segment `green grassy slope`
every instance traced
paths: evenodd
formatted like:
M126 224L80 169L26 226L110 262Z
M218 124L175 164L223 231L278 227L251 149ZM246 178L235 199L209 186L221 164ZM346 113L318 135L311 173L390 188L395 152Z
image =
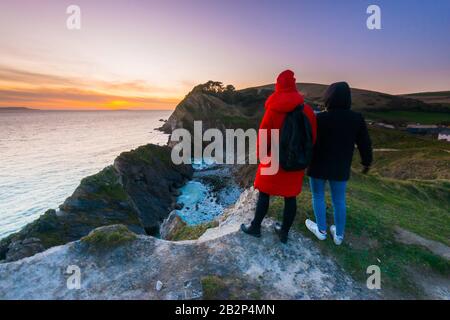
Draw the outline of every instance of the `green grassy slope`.
M333 256L339 264L357 279L363 281L367 278L366 267L373 264L379 265L382 271L382 287L396 292L398 297L422 297L423 293L411 277L411 272L421 272L425 274L436 274L446 277L450 277L450 262L421 247L402 244L395 240L394 229L397 226L413 232L425 238L450 246L450 182L449 178L450 154L445 149L450 149L448 144L423 138L419 138L405 133L377 128L370 128L374 148L392 148L400 151L382 152L374 152L374 170L368 175L361 175L356 154L352 176L348 186L347 203L348 214L347 219L346 240L341 247L336 247L331 240L321 242L317 241L324 253ZM293 228L312 238L304 223L306 218L314 219L308 182L305 178L303 192L298 198L298 214ZM270 208L270 215L281 219L283 200L275 197ZM328 193L327 200L328 223L332 225L333 217L330 195ZM426 166L421 168L418 163Z
M333 256L342 267L358 280L363 281L367 278L366 269L369 265L379 265L382 272L382 288L399 292L399 296L421 297L423 294L411 278L410 273L412 269L427 272L437 273L446 277L450 277L450 263L425 249L420 247L401 244L395 240L394 227L398 226L416 233L424 237L450 245L450 199L448 195L450 191L450 183L437 181L428 183L401 181L373 176L365 176L354 173L348 187L347 206L348 211L346 233L346 240L342 246L338 247L329 239L323 242L316 241L325 254ZM304 222L306 218L315 220L311 204L311 195L307 181L305 181L304 190L297 200L298 204L298 213L293 227L308 237L314 238L305 227ZM270 207L269 215L281 219L284 201L280 198L274 198ZM328 193L327 199L328 223L333 224L331 201Z
M385 121L397 124L412 124L416 123L427 124L445 124L450 123L450 112L432 112L410 111L401 111L391 110L393 111L373 112L366 112L364 113L367 118L380 121Z
M435 106L439 107L444 110L450 110L450 91L442 91L438 92L424 92L401 95L404 97L422 101L433 106Z
M399 96L363 89L351 88L352 98L352 109L360 111L386 111L390 110L411 111L444 111L448 110L440 105L429 104L420 99L410 96ZM305 97L309 101L315 104L323 104L323 96L328 86L328 85L312 83L297 83L297 88ZM274 90L274 84L241 90L242 92L256 89L260 90L264 89L269 90Z
M450 179L450 144L427 137L422 137L404 132L374 127L369 127L370 134L376 151L374 154L374 162L372 172L384 177L399 179L423 179L427 180L434 179ZM356 152L353 164L356 169L360 169L359 162L359 156Z

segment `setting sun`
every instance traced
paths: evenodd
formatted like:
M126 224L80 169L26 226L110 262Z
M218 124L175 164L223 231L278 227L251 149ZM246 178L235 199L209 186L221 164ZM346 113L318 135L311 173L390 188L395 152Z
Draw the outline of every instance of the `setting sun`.
M115 100L107 103L106 106L111 109L121 109L131 105L128 101L122 100Z

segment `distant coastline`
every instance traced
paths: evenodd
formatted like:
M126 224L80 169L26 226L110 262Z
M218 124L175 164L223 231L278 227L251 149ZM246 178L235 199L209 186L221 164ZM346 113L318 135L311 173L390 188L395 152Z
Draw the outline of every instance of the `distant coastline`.
M71 109L39 109L24 107L0 107L0 112L33 112L37 111L44 112L104 112L118 112L118 111L122 112L126 111L127 112L132 112L155 111L171 111L173 110L161 109L87 109L83 110Z
M4 112L19 111L23 112L34 111L40 111L40 109L34 109L26 107L0 107L0 112Z

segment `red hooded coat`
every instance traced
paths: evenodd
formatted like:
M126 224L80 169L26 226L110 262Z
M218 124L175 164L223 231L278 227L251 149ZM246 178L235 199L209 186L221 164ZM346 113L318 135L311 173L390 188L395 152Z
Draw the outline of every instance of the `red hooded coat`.
M275 91L267 100L265 104L265 113L260 125L260 129L267 129L267 137L269 154L270 156L270 129L281 129L287 113L295 109L296 106L304 103L304 97L297 91L294 73L287 69L278 76ZM254 184L255 188L265 193L276 196L291 197L297 196L301 192L304 174L304 170L296 171L285 171L280 167L275 175L261 175L261 168L266 167L270 167L270 164L264 164L260 163L258 167ZM312 109L309 105L304 104L304 112L311 124L313 135L313 140L315 143L317 126L316 119ZM257 153L259 149L260 138L258 134Z

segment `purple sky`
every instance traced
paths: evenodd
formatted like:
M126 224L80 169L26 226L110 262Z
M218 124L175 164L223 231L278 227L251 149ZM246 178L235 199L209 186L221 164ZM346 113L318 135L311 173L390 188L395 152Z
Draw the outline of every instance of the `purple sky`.
M60 105L73 108L103 107L158 108L172 108L195 84L215 79L240 88L271 83L279 72L287 68L293 69L299 82L328 83L345 80L355 87L391 93L450 90L450 0L418 1L413 0L379 1L353 0L344 1L320 0L271 1L259 0L100 1L60 0L56 1L34 1L16 0L0 4L0 107L18 105L56 108ZM78 31L67 30L65 10L70 3L81 6L82 28ZM382 30L368 30L366 26L366 9L371 3L381 6Z

